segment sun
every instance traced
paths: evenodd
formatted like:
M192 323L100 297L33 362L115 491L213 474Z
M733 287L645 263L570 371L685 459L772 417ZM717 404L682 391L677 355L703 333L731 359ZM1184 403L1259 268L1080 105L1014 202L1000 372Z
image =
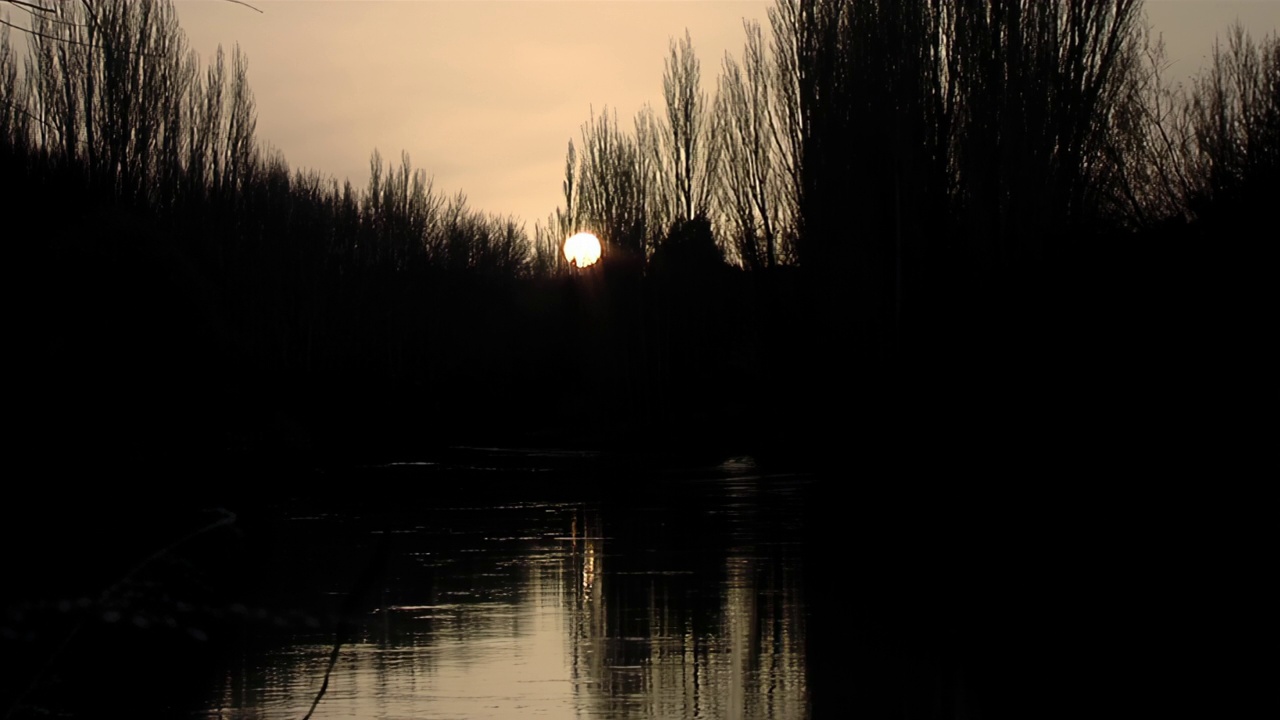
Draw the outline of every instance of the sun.
M571 263L582 269L597 262L601 255L601 246L597 237L593 233L581 232L570 237L565 241L564 250L565 257Z

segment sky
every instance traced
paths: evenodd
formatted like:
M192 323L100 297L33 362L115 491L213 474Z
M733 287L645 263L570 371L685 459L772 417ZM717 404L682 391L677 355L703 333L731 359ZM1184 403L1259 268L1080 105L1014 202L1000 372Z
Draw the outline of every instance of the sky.
M220 43L229 50L237 42L249 59L249 79L257 101L259 142L282 150L292 168L310 168L363 188L368 179L371 151L398 162L402 150L434 180L436 189L451 194L462 189L472 207L522 219L529 233L559 205L567 144L591 115L608 105L625 128L646 101L661 110L663 64L671 41L688 30L701 63L703 86L711 95L725 52L741 53L744 17L767 25L768 0L249 0L261 12L223 0L176 0L180 19L192 47L208 59ZM1189 78L1211 53L1213 40L1238 18L1256 39L1280 30L1280 0L1146 0L1147 20L1165 39L1171 78Z

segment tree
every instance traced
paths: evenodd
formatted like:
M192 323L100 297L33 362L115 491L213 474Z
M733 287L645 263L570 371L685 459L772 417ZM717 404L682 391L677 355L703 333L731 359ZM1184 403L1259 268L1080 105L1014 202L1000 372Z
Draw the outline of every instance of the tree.
M1188 202L1191 192L1190 161L1193 155L1193 136L1184 92L1166 83L1164 73L1167 68L1162 38L1152 37L1150 27L1141 31L1141 52L1130 57L1131 66L1125 70L1125 86L1114 116L1114 129L1107 147L1107 161L1114 171L1114 183L1106 210L1119 225L1132 229L1141 229L1167 219L1177 218L1184 222L1190 219Z
M956 4L954 42L948 51L948 74L958 99L956 158L958 166L957 204L963 221L971 230L972 237L990 239L981 250L1005 258L1034 257L1055 249L1053 243L1103 222L1098 212L1114 186L1116 170L1106 156L1117 129L1114 121L1123 103L1139 51L1138 0L1110 0L1088 3L1009 1L978 10L963 3Z
M567 206L548 219L547 229L538 229L542 257L548 256L555 228L563 235L570 234L568 225L596 232L604 243L604 255L617 251L642 263L648 260L670 228L696 218L709 219L716 190L719 146L713 118L699 84L699 65L687 32L682 44L673 40L664 76L665 116L661 118L647 105L636 115L633 133L622 131L615 112L611 115L607 108L583 124L580 156L570 142L564 187Z
M1211 65L1195 80L1193 92L1187 103L1190 135L1194 138L1191 166L1192 182L1189 204L1196 215L1235 215L1270 207L1280 186L1280 36L1273 34L1257 45L1239 22L1229 30L1226 48L1215 42Z
M17 60L10 40L9 27L0 27L0 153L13 154L25 149L30 141L31 116L26 106L26 84L20 77Z
M33 13L26 76L33 92L26 110L40 125L39 144L68 165L83 162L89 181L123 198L160 200L156 195L174 188L183 124L181 101L189 90L193 64L173 6L164 2L124 2L118 0L100 3L59 3L57 17L50 13Z
M569 268L562 252L562 247L567 238L577 231L578 223L578 195L576 179L578 168L577 158L572 139L570 138L566 155L565 172L562 188L564 199L564 208L557 207L548 218L546 227L535 223L535 243L532 262L534 274L543 276L560 274Z
M606 107L600 114L582 126L583 154L578 170L576 215L585 228L596 231L605 245L606 257L610 250L617 251L643 262L651 249L647 243L651 235L648 210L652 191L643 167L640 147L635 137L620 130L615 112L611 115Z
M708 109L705 93L700 86L700 64L693 49L690 35L687 30L684 39L678 43L673 38L664 68L663 87L666 113L665 120L659 127L659 148L662 155L663 191L668 207L668 218L676 222L708 216L713 192L718 150L714 120Z
M741 65L726 53L715 104L715 125L719 130L719 177L717 203L726 224L729 244L739 263L752 270L772 267L790 258L795 202L788 152L793 148L787 137L786 119L777 88L779 76L766 53L762 32L758 22L744 22L747 38Z
M796 51L779 55L783 89L795 87L800 146L801 261L812 260L823 266L878 268L872 275L884 275L905 256L934 253L937 238L990 258L1038 257L1056 239L1098 222L1097 210L1114 184L1115 168L1106 160L1136 51L1137 0L1031 2L1027 0L914 2L803 0L794 7L780 2L774 26L787 30ZM851 214L863 230L855 241L840 227Z

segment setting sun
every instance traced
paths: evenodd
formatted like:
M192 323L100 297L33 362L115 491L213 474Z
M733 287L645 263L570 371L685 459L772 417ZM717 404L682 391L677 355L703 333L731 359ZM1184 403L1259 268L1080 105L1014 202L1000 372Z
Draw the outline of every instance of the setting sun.
M580 268L589 266L598 261L601 255L601 247L598 238L590 233L582 232L569 237L566 241L564 247L564 254L568 261Z

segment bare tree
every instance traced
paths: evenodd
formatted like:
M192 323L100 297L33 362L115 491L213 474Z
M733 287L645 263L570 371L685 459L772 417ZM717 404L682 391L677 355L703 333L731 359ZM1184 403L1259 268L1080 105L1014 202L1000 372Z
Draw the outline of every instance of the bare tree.
M986 250L1004 256L1022 253L1039 254L1046 244L1096 222L1102 196L1111 191L1115 168L1106 160L1114 131L1115 110L1123 104L1139 48L1137 0L1109 0L1088 3L1008 1L980 7L954 2L954 38L947 48L947 77L958 100L954 154L958 176L956 203L972 238L986 238Z
M562 191L564 199L564 208L557 207L548 218L546 227L535 223L535 241L532 260L534 273L538 275L555 275L564 272L568 267L562 252L562 247L566 239L578 230L578 196L577 177L579 170L576 152L571 138L567 148L564 178L562 182Z
M691 37L686 30L684 39L678 43L673 38L665 65L663 84L666 113L665 121L660 126L659 146L663 156L663 195L668 207L667 215L674 222L708 216L713 195L718 152L715 125L705 94L700 85L700 64L693 49Z
M433 180L421 169L413 169L408 153L402 152L399 168L390 163L384 164L381 154L375 149L370 157L370 178L363 201L364 221L369 228L366 255L372 262L389 264L396 269L406 269L416 264L438 262L443 253L442 228L445 200L434 189Z
M607 108L582 126L583 150L578 179L578 218L586 228L597 232L605 246L605 253L612 249L642 261L649 251L645 241L651 236L646 213L649 191L643 171L639 147L634 137L620 130L615 112L611 115Z
M789 167L792 161L784 155L792 147L785 139L785 120L776 89L777 75L766 50L759 23L744 22L747 37L741 65L726 53L715 104L715 122L719 129L720 161L717 199L721 215L727 223L731 249L742 266L752 269L772 267L789 258L793 203Z
M482 213L468 208L466 195L459 191L443 207L438 240L432 243L442 253L436 260L439 266L454 271L506 277L522 277L530 270L530 250L525 232L513 217Z
M92 182L121 196L171 201L180 165L184 125L191 119L182 110L190 89L194 64L171 3L110 1L97 3L76 3L66 0L42 6L59 12L33 13L26 76L32 94L23 112L41 124L38 142L46 152L56 153L63 163L79 164Z
M256 104L247 80L247 59L237 44L233 47L229 105L227 112L226 143L222 163L224 175L221 185L229 191L238 190L247 179L253 168L255 149L254 135L256 128Z
M1190 128L1185 95L1181 87L1173 87L1166 81L1164 71L1168 68L1162 38L1152 36L1150 27L1141 30L1141 51L1130 58L1132 66L1126 69L1124 92L1114 114L1114 132L1110 133L1107 161L1113 169L1114 191L1110 194L1108 211L1120 224L1136 229L1164 219L1179 217L1185 221L1190 219L1187 201L1191 193L1190 160L1193 154L1193 137Z
M807 47L806 25L801 23L798 0L778 0L767 10L772 32L771 48L773 64L770 78L775 116L774 139L776 156L782 163L781 171L787 181L785 199L789 207L787 212L795 223L798 219L799 193L802 186L801 165L805 124L800 105L801 76L800 71L802 50Z
M644 242L647 257L651 257L673 219L674 204L669 201L670 196L663 192L664 183L669 179L662 149L664 131L662 122L651 106L647 102L636 115L634 122L637 149L636 170L641 189L642 213L646 220L646 236Z
M1237 212L1247 207L1255 208L1271 204L1280 182L1280 36L1272 34L1257 45L1238 22L1229 30L1226 48L1215 42L1211 64L1197 79L1187 107L1195 149L1192 159L1192 208L1199 216L1211 212Z
M26 106L27 87L20 74L16 55L11 44L8 27L0 27L0 151L15 152L26 147L30 141L31 116Z

